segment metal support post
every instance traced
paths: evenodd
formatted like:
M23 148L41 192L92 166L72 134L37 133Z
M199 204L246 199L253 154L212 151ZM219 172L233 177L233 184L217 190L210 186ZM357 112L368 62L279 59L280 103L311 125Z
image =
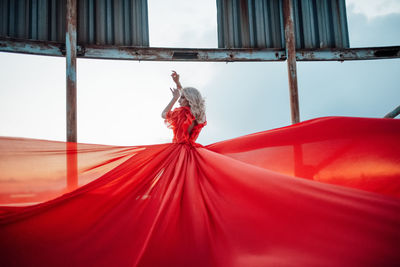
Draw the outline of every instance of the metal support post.
M298 91L297 77L296 60L295 37L294 30L293 11L293 7L292 0L283 0L285 32L286 50L288 72L289 88L290 96L291 116L292 124L300 122L299 108Z
M385 115L384 118L394 118L398 115L400 114L400 106L397 107L392 111Z
M76 31L77 19L77 5L76 0L67 0L66 21L66 86L66 106L67 142L67 186L68 190L72 190L76 188L78 183L77 170L77 122L76 79L76 67L77 45L77 35Z

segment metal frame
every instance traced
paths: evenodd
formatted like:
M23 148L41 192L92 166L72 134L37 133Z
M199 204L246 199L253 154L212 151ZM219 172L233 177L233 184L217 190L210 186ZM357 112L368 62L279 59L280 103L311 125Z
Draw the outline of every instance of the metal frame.
M65 41L66 65L66 82L67 92L66 96L67 106L67 142L77 142L77 136L76 131L71 130L75 128L77 124L76 103L76 69L77 47L77 30L76 32L77 18L76 13L77 11L76 0L67 0L67 10L66 14L67 28Z
M398 115L400 114L400 106L397 107L392 111L385 115L384 118L394 118Z
M84 46L76 45L77 58L133 60L142 61L180 61L203 62L259 62L284 61L287 59L285 49L250 49L238 48L234 49L204 48L168 48L146 47L106 46L88 45ZM400 46L386 46L384 47L372 47L358 48L336 49L296 49L296 61L341 61L391 59L400 58ZM66 43L34 41L0 37L0 52L5 52L65 57L66 55Z
M65 47L66 59L66 117L67 125L66 129L67 139L66 149L67 153L66 163L67 165L67 188L71 191L78 187L78 177L77 132L77 96L76 71L77 49L77 31L76 27L77 23L77 0L67 0L66 21L67 22L66 29Z
M297 72L296 59L296 49L294 28L293 11L293 5L292 0L284 0L283 3L284 19L286 50L287 64L288 70L289 92L290 96L291 116L292 125L293 124L300 122L300 116L298 94Z

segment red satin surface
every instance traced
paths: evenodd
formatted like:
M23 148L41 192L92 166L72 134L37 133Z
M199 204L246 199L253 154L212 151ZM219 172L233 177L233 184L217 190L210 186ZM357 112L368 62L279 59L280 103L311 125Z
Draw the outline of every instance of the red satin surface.
M132 147L118 147L78 144L77 148L79 188L67 193L61 189L66 177L65 165L67 152L65 143L25 139L0 138L0 180L1 184L0 235L0 266L396 266L400 261L400 201L399 197L400 163L400 121L387 119L335 118L312 120L291 126L237 138L203 147L188 142ZM37 204L17 207L15 203L42 201L50 198L54 199ZM181 127L177 134L188 135L187 128ZM30 189L23 186L26 182Z

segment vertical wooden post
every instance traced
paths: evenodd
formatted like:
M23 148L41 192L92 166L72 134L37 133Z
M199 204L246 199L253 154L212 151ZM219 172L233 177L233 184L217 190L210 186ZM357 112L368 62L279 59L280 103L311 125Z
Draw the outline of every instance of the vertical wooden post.
M67 186L68 190L72 190L76 188L78 183L77 172L77 104L76 97L77 93L76 89L76 72L77 38L76 28L77 24L77 4L76 0L67 0L66 19L66 93L66 106L67 140Z
M292 0L284 0L283 2L285 31L286 49L287 62L288 70L289 88L290 94L291 116L292 124L300 122L299 108L298 91L297 76L296 61L295 38L294 30L293 11L293 7Z

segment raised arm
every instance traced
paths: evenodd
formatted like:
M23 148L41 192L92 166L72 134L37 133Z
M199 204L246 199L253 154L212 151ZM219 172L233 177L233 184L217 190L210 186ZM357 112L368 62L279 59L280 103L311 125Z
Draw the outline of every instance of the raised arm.
M172 70L172 72L171 76L177 87L177 89L180 89L178 90L182 89L182 86L179 79L180 78L179 74L176 73L176 71Z
M171 110L173 106L179 98L180 97L180 93L179 89L174 88L170 88L171 91L173 96L171 100L167 106L166 106L161 115L163 119L166 119L166 114Z
M179 98L180 96L180 91L182 88L182 86L179 80L179 74L178 74L174 71L173 70L171 76L176 85L177 88L170 88L170 89L172 93L173 97L169 103L163 111L161 115L164 120L166 118L166 114L171 110L173 106Z

